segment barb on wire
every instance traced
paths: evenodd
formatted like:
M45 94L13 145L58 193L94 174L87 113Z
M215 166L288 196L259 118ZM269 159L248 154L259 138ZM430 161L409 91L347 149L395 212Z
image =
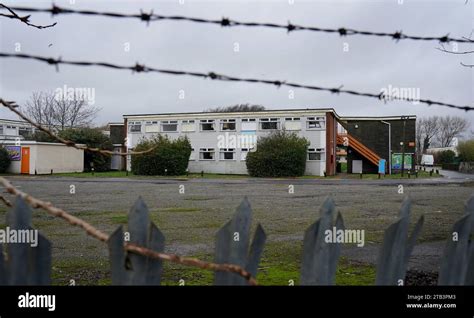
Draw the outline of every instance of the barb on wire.
M157 147L155 146L143 151L139 151L121 152L106 150L98 148L92 148L84 145L80 145L70 140L65 139L57 135L47 128L38 123L35 122L29 118L17 109L18 105L14 102L4 100L0 97L0 104L16 114L21 118L59 142L69 147L72 147L79 150L83 150L102 154L107 155L121 155L121 156L145 154L154 150Z
M470 39L460 38L453 38L448 35L440 36L414 36L403 34L401 30L392 33L380 32L364 31L341 27L337 29L298 25L290 23L286 24L251 22L245 22L234 20L228 18L214 19L209 19L172 15L168 15L154 14L153 11L146 13L142 11L136 14L131 14L95 11L91 10L79 10L60 7L53 4L51 8L15 7L13 9L17 11L30 12L40 12L51 13L52 15L67 14L75 14L91 16L101 16L113 18L135 18L144 21L148 24L152 21L170 20L173 21L186 21L195 23L199 23L219 25L223 27L232 27L236 26L249 27L261 27L282 29L288 32L297 31L307 31L337 34L341 36L358 35L380 37L387 37L397 41L401 40L438 41L442 43L454 42L465 43L473 43L474 41Z
M144 247L135 244L124 242L124 249L130 252L152 258L184 265L193 266L203 269L214 271L223 271L236 273L246 279L250 285L257 285L256 281L249 272L237 265L233 264L220 264L203 261L196 258L191 258L179 256L175 254L160 253ZM64 210L53 206L50 202L46 202L36 198L16 188L4 177L0 177L0 182L9 194L20 196L34 208L41 208L51 215L57 217L62 218L70 224L82 228L87 234L100 241L107 242L109 238L107 234L94 227L94 226L83 220L70 214Z
M346 94L371 98L375 98L383 101L394 100L401 100L425 104L429 106L436 105L468 111L474 110L473 106L466 105L464 106L447 103L426 99L420 99L408 98L401 96L397 96L380 93L368 93L351 90L342 89L343 86L331 88L312 85L301 84L297 83L279 80L271 80L251 78L243 78L210 72L206 73L154 68L138 63L132 66L125 66L102 62L74 61L68 61L60 59L23 54L4 53L0 52L0 57L10 58L11 57L15 58L37 60L57 67L59 64L82 66L97 66L115 69L126 70L130 70L137 73L144 72L152 72L171 75L189 76L203 78L209 78L213 80L235 82L257 83L277 86L278 87L284 86L288 87L329 92L335 94Z
M30 15L25 16L21 17L11 8L1 3L0 4L0 9L3 8L10 12L10 14L6 14L0 13L0 16L6 17L12 19L16 19L24 23L29 26L34 27L38 29L43 29L53 27L58 23L56 21L55 23L48 25L39 25L33 24L29 22Z

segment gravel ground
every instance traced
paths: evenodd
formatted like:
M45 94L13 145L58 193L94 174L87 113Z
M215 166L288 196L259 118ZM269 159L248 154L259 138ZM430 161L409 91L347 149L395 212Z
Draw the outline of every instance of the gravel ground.
M41 199L46 200L88 221L109 234L119 225L126 223L126 213L136 199L141 195L150 209L152 219L166 236L167 244L166 251L186 255L212 255L214 234L229 219L244 196L248 197L253 209L254 225L258 222L262 224L268 236L267 243L294 242L296 248L300 248L303 234L306 228L318 218L320 205L327 196L332 196L345 221L346 228L365 230L365 247L346 246L343 251L343 257L363 263L374 264L383 232L397 217L399 207L405 195L412 197L412 225L420 215L425 214L425 225L410 265L412 271L436 271L444 242L452 225L463 213L463 205L473 191L471 183L437 182L404 182L404 194L399 194L398 180L347 182L335 180L268 180L253 181L248 179L236 180L215 179L177 180L82 178L40 176L24 178L16 177L10 178L20 189ZM98 267L107 267L107 250L103 244L89 237L78 229L37 210L34 214L34 226L42 231L53 243L53 259L61 264L76 260L95 263ZM185 185L185 194L179 194L179 185ZM294 185L294 193L290 194L288 190L290 184ZM4 209L0 214L0 224L4 219ZM70 193L71 186L75 186L75 194Z

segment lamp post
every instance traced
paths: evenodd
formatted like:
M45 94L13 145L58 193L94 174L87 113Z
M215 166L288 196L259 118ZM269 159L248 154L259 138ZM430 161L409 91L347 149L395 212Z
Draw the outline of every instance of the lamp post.
M401 118L403 121L403 131L402 140L400 143L400 144L402 147L402 154L401 171L401 177L405 176L404 175L405 161L405 147L406 129L406 121L410 118L407 116L401 116Z

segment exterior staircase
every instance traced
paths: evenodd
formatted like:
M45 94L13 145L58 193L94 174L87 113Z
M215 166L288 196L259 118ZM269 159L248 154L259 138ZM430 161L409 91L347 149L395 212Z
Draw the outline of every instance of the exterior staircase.
M352 136L348 134L338 134L337 137L337 145L340 146L346 146L351 148L368 160L370 162L377 166L379 165L379 160L382 158L379 156L373 151L367 147L362 143Z

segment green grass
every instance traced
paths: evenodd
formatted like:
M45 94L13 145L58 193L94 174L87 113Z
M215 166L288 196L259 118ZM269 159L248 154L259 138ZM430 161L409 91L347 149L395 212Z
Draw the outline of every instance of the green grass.
M188 175L174 176L149 176L135 175L131 172L119 171L109 171L105 172L97 172L93 173L89 172L75 173L62 173L54 174L54 176L65 177L88 178L128 178L151 179L170 179L168 178L185 180L202 178L203 179L237 179L254 178L247 175L222 174L208 173L204 173L203 175L196 173L192 173ZM319 176L307 175L299 177L287 178L272 178L276 180L289 179L360 179L360 174L336 174L338 175L325 177ZM402 178L400 173L382 176L381 179L408 179L408 175L406 172ZM441 175L434 173L430 176L429 172L419 171L418 174L418 178L429 178L442 177ZM378 174L363 174L362 179L378 179ZM347 171L347 165L344 163L341 164L346 166L342 168L342 171ZM415 174L411 174L410 178L415 178Z

